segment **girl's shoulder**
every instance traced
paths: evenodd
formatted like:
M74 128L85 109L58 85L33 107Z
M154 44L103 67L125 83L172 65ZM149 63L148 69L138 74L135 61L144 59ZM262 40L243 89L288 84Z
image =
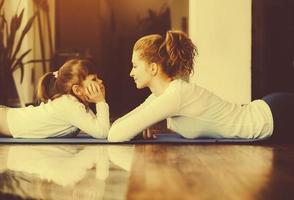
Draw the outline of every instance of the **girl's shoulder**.
M64 94L66 95L63 95L53 100L52 99L52 103L58 106L67 108L69 107L73 107L80 106L84 108L85 108L85 105L78 100L75 96L68 94Z
M62 95L59 97L53 100L54 101L59 101L62 102L60 101L67 102L79 102L79 100L74 96L70 94L65 94L63 95Z

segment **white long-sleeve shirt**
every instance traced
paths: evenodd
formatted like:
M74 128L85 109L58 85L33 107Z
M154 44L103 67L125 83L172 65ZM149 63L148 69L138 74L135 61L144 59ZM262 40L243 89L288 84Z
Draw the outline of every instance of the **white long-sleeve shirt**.
M164 119L167 119L167 127L187 138L205 137L222 138L263 138L270 137L273 131L273 119L271 111L268 105L262 100L256 100L246 105L238 105L224 100L215 95L211 92L193 83L188 83L181 80L174 80L169 85L167 89L159 97L152 94L147 98L145 102L125 116L115 121L110 129L108 136L108 141L127 141L131 139L140 132L152 125Z
M107 138L110 124L109 119L109 108L107 102L100 102L96 104L96 108L97 114L95 115L90 109L86 109L84 105L78 99L71 95L64 95L56 99L50 100L46 103L41 103L38 107L31 106L23 108L9 108L7 114L7 120L9 129L14 138L36 138L59 137L64 136L71 132L75 131L79 129L88 134L96 138Z

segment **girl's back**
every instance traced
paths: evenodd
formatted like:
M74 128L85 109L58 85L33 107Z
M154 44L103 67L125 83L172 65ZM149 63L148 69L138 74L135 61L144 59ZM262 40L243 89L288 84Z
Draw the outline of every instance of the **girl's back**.
M78 130L70 122L72 116L78 117L76 115L80 109L85 109L85 106L81 103L76 98L71 95L64 95L60 97L51 101L50 99L47 103L41 103L38 107L31 106L23 108L10 108L7 115L8 125L10 130L14 137L29 138L44 138L49 136L52 137L59 137ZM53 133L55 135L50 135Z

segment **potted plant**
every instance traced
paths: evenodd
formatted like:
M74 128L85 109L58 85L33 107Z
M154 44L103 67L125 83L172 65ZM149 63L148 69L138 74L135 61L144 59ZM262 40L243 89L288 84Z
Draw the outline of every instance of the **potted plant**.
M166 31L171 29L171 17L170 8L166 5L164 4L159 11L160 12L157 12L151 9L148 9L148 16L144 18L138 18L138 26L141 33L140 38L141 36L142 35L153 34L155 33L163 35L165 35Z
M8 95L10 91L8 91L9 86L15 83L11 83L11 80L13 80L12 75L15 70L20 69L20 81L22 84L24 73L24 66L25 64L23 60L29 54L32 49L28 49L24 51L20 51L22 47L23 41L25 37L31 28L33 23L36 16L36 12L33 16L32 15L23 27L21 27L23 20L24 9L22 9L20 13L15 13L10 20L7 19L4 12L4 6L5 0L0 0L0 105L7 105Z

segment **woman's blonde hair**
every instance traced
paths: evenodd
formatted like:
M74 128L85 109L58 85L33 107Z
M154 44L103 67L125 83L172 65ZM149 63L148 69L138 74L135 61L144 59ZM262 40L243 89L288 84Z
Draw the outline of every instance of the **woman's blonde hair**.
M43 75L40 79L38 83L37 97L38 101L42 102L46 102L50 99L52 100L57 98L65 94L69 94L74 95L72 89L72 85L81 85L82 83L90 73L89 69L93 70L93 65L90 61L82 59L71 59L64 64L57 72L49 72Z
M160 64L164 72L170 77L175 78L188 79L189 75L193 72L194 59L195 55L199 55L196 47L188 36L184 32L178 31L167 31L165 38L160 35L156 34L148 35L141 38L135 43L133 51L138 51L140 56L143 60L149 64L154 63Z

